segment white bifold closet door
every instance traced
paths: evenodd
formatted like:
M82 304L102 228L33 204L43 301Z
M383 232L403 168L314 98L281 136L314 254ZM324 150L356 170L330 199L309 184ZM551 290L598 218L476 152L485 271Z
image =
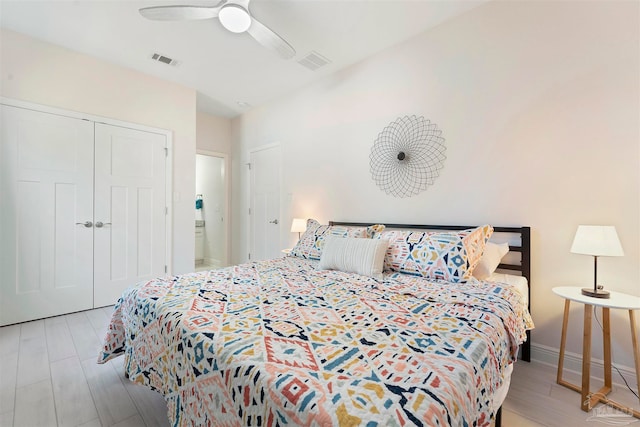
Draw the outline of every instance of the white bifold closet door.
M0 326L113 304L125 288L139 281L164 274L166 253L165 198L166 136L42 112L1 105L0 188Z
M166 245L165 208L166 138L162 135L97 123L95 129L95 167L94 280L94 307L114 304L125 289L132 284L163 275L165 271Z
M93 229L74 224L93 219L93 190L94 124L91 122L2 105L0 166L1 203L0 216L1 276L0 320L2 325L86 309L93 305Z

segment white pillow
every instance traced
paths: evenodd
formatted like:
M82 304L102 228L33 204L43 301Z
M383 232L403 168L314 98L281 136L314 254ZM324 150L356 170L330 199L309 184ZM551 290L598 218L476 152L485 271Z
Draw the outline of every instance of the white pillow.
M382 239L370 239L346 237L327 236L317 269L329 269L355 273L371 277L377 280L382 280L382 274L384 259L388 245L388 240Z
M474 277L480 280L485 280L496 270L502 259L509 251L509 247L508 243L497 244L488 241L485 246L483 254L479 262L472 273Z

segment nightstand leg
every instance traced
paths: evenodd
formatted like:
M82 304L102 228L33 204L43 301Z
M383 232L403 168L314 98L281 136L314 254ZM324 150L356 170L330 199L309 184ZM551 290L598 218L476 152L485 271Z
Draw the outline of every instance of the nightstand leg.
M588 411L591 409L590 404L590 376L591 354L591 331L592 327L591 323L592 319L592 306L585 303L584 308L583 341L582 379L581 396L581 409L584 411Z
M634 310L629 310L630 328L631 326L632 344L634 353L634 357L636 376L638 391L640 394L640 351L638 345L638 334L636 330L635 321ZM634 417L640 417L639 413L635 412Z
M610 322L610 310L607 306L602 308L603 320L603 340L604 362L604 382L605 388L608 388L607 394L611 390L612 386L612 376L611 353L611 345Z
M566 385L562 379L564 358L566 340L568 320L569 315L570 299L565 300L561 337L558 366L557 375L557 383L562 385Z

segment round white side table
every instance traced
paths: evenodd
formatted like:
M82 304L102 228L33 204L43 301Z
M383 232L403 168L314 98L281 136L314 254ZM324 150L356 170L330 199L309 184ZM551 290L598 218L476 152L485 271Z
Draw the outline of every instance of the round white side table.
M640 418L640 411L629 408L607 398L612 388L611 361L611 346L610 309L621 309L628 310L631 330L631 334L637 383L640 390L640 351L638 347L638 336L635 325L634 310L640 310L640 297L617 292L610 291L610 299L598 298L582 295L581 291L582 287L556 287L551 290L565 300L560 349L557 374L557 383L580 393L582 398L580 407L584 411L590 411L596 403L601 402L626 412L631 411L636 418ZM582 365L582 385L578 386L568 382L562 378L570 301L584 304L583 344ZM592 318L594 307L601 307L603 315L604 384L602 388L593 394L590 390L591 344Z

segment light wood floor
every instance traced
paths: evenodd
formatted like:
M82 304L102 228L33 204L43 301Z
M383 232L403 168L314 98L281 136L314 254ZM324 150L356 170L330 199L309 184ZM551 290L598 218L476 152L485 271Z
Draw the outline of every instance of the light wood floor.
M108 307L0 328L0 426L119 426L168 426L165 402L159 394L129 381L123 376L122 356L104 365L96 364L97 354L113 308ZM595 413L583 413L579 407L580 395L555 384L555 368L538 363L518 362L515 367L509 394L504 404L503 423L505 427L550 426L574 426L593 425L587 418ZM613 397L627 405L638 408L640 404L628 390L616 387ZM579 384L577 375L566 374L565 378Z

